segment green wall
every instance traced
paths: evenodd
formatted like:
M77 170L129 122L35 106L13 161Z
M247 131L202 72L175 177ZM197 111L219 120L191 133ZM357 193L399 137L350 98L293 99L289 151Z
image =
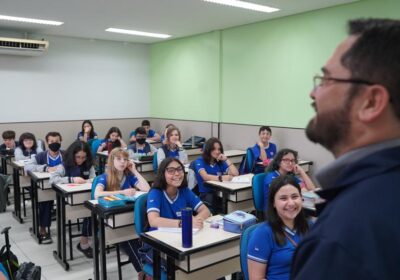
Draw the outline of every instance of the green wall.
M309 92L312 88L312 76L318 72L338 44L346 35L346 23L348 19L362 17L382 17L399 18L400 0L365 0L359 2L258 23L237 27L200 35L155 44L151 46L150 57L150 73L151 116L154 117L250 124L265 124L273 126L303 128L313 114L310 104Z

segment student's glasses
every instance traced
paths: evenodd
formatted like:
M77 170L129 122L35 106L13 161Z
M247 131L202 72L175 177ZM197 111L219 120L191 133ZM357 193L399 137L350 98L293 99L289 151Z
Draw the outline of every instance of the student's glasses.
M176 173L180 174L183 173L183 168L181 167L173 168L175 167L168 167L167 166L166 171L169 175L174 175Z
M296 164L297 162L297 160L293 159L287 159L283 158L281 161L287 164Z

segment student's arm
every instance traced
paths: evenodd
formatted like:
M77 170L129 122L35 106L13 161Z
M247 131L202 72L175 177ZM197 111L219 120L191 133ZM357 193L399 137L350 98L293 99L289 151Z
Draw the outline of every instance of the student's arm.
M248 267L249 279L252 280L262 280L266 279L265 277L267 268L267 264L260 263L252 260L250 259L248 259Z
M160 165L163 160L164 160L166 156L163 149L160 147L157 151L157 160L158 166Z
M72 183L72 177L69 177L65 176L65 170L63 165L58 165L56 171L52 173L51 172L50 181L49 179L50 184L56 183L54 184L65 183Z
M23 160L27 159L28 158L24 156L21 148L19 147L17 147L14 152L14 157L16 161Z
M150 226L155 228L162 227L175 227L175 228L179 227L180 221L181 220L176 219L172 219L160 217L161 205L162 196L164 195L162 191L158 189L152 189L149 193L147 199L147 215Z
M143 191L148 192L150 189L150 187L148 183L143 177L137 170L134 162L132 161L130 161L128 167L129 169L132 173L137 179L138 181L135 186L136 187L141 191Z
M152 155L156 153L157 151L157 149L154 145L150 144L149 143L150 147L150 152L151 154L149 155Z
M128 149L129 158L132 159L139 159L140 157L140 153L135 153L132 149Z
M154 141L160 141L161 137L160 136L156 131L155 133L156 134L152 137L147 138Z
M121 144L121 148L125 148L123 149L127 148L127 144L125 143L121 137L118 138Z
M201 176L204 181L219 181L219 176L215 175L208 174L205 169L200 169L198 172L200 176ZM232 176L230 175L222 175L223 182L224 181L228 181L232 180Z
M232 176L238 176L239 174L238 170L234 164L228 159L225 161L228 166L228 171L227 173Z
M47 165L45 164L41 165L37 163L36 157L32 157L30 161L29 162L25 164L24 169L27 174L28 171L35 172L45 172L46 170Z
M260 150L260 159L263 161L267 159L268 159L263 143L261 141L257 143L258 146Z
M130 142L131 143L136 142L135 131L132 131L130 135L129 143Z
M92 166L89 171L89 180L86 181L91 182L92 182L91 178L92 179L96 177L96 174L94 166Z
M98 197L105 196L110 196L116 194L123 194L127 196L133 196L135 193L135 189L133 188L129 188L124 190L110 191L104 191L105 187L101 184L97 184L96 186L94 195L95 199L98 199Z
M106 147L107 142L104 142L100 144L98 148L97 152L102 152Z
M179 160L183 163L181 164L187 164L188 162L188 156L185 150L181 147L180 149L179 147L179 153L178 151L179 156Z
M313 190L316 188L314 184L310 178L307 174L302 167L297 164L296 165L294 169L294 172L300 176L302 180L303 184L304 182L304 187L308 190Z

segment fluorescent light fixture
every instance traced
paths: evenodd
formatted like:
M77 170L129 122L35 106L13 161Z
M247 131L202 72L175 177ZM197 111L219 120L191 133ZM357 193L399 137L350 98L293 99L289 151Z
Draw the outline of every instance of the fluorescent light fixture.
M104 31L110 32L126 34L140 36L152 37L159 38L163 38L163 39L171 37L171 35L166 34L152 33L139 31L122 29L116 28L108 28Z
M205 0L203 1L219 4L231 6L246 9L263 12L269 13L279 11L279 9L263 5L247 2L236 0Z
M53 25L58 26L63 24L63 22L54 21L38 19L29 18L17 17L4 15L0 15L0 20L13 21L27 23L41 24L48 25Z

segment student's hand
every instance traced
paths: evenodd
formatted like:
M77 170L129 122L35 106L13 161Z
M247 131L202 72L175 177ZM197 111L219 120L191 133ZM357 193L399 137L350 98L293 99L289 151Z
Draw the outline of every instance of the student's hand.
M136 170L136 167L134 162L133 160L129 160L128 163L127 167L133 174Z
M305 174L305 173L304 169L299 165L297 163L294 167L293 172L296 174Z
M136 193L136 189L132 188L129 188L124 190L123 189L122 193L127 196L132 196Z
M92 178L88 179L87 178L86 183L92 183L94 179Z
M223 154L222 153L218 156L217 160L220 161L226 161L227 159L227 157Z
M195 228L202 229L203 227L203 218L195 216L193 216L192 224L193 228Z
M83 184L86 183L86 180L80 177L73 177L73 183L79 184Z
M47 172L55 172L57 170L57 166L53 166L55 167L47 167Z
M88 127L84 128L84 130L85 134L89 134L91 129L90 127Z
M175 142L175 146L176 144L178 148L182 148L182 145L180 141L178 140L179 141Z
M260 141L256 144L261 148L264 148L264 144Z
M228 175L223 175L222 178L223 181L231 181L233 177L234 176Z
M107 143L105 142L100 145L102 148L105 148Z

